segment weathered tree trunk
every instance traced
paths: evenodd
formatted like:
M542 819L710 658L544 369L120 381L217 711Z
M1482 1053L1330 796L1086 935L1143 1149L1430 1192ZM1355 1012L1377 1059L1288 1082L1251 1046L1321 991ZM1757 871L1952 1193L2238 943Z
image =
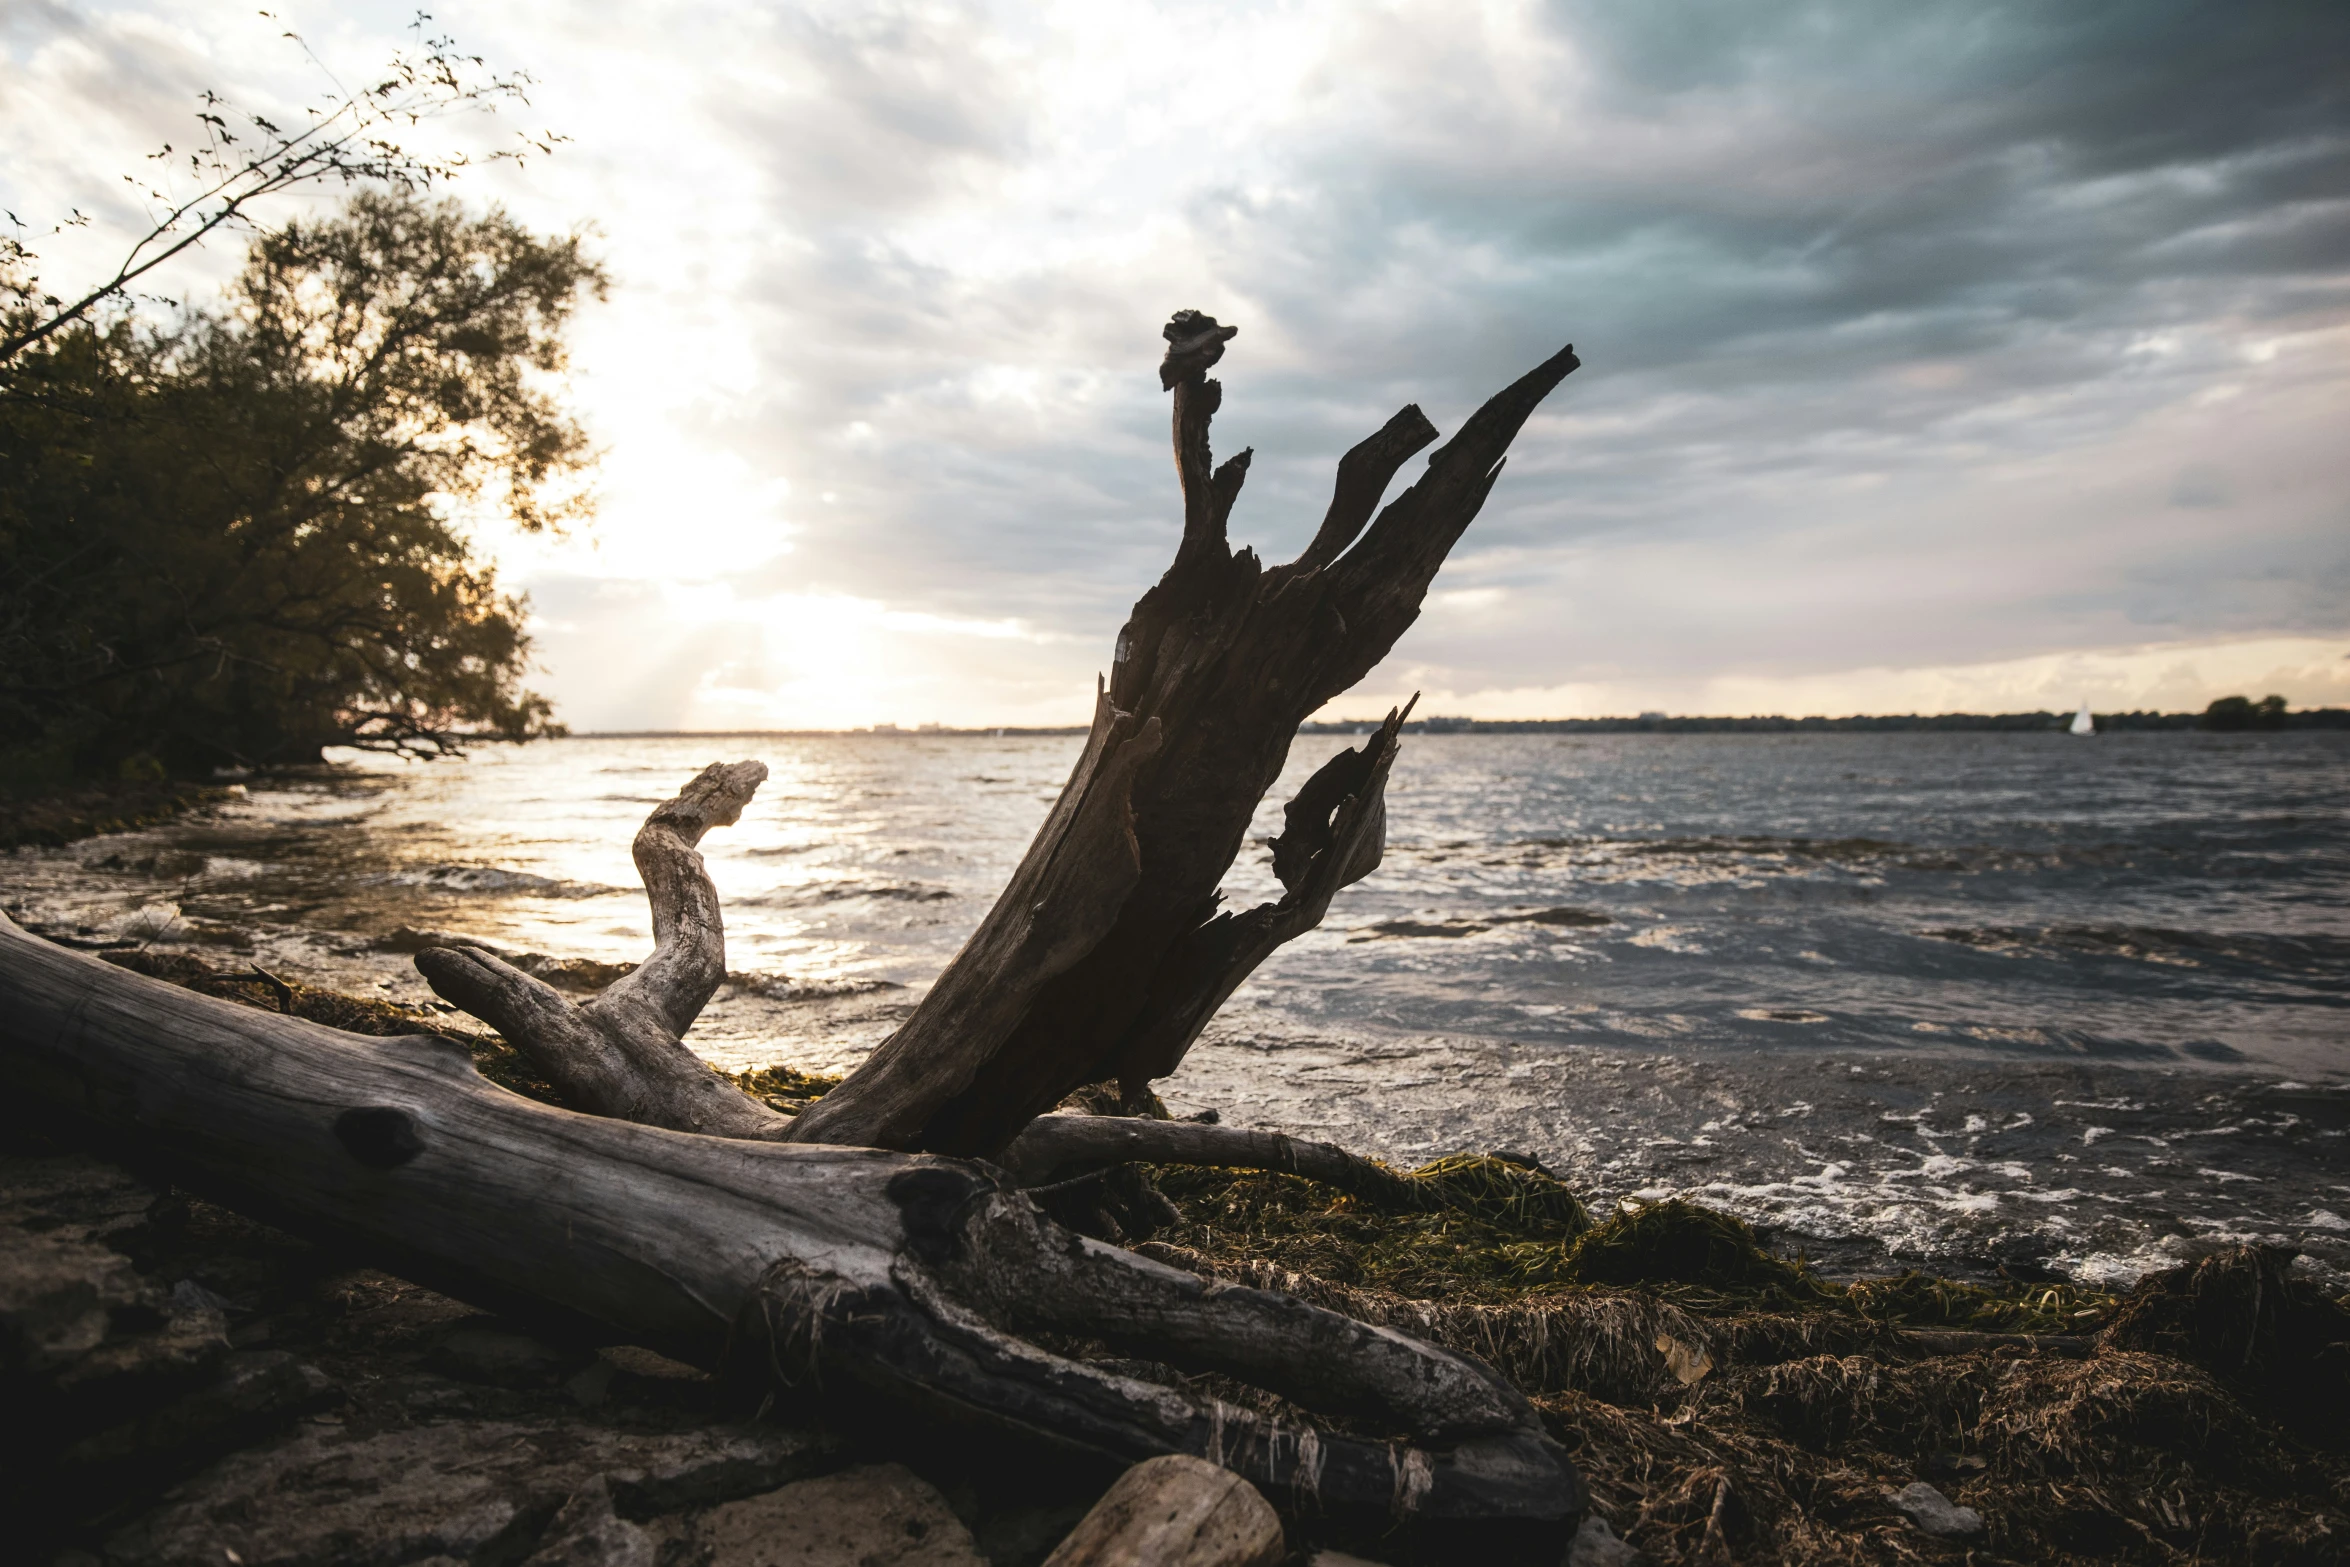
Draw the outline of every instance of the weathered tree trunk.
M1427 472L1372 519L1390 479L1437 434L1415 405L1345 455L1322 528L1298 560L1269 570L1225 540L1250 453L1214 466L1207 436L1222 388L1206 374L1237 330L1188 310L1169 323L1161 384L1173 392L1173 442L1186 523L1176 560L1122 629L1088 741L1061 796L996 905L902 1028L836 1090L791 1122L788 1138L997 1157L1030 1122L1084 1083L1116 1078L1131 1098L1176 1066L1222 1000L1278 945L1318 923L1333 892L1377 866L1384 837L1382 788L1402 716L1394 714L1377 740L1327 763L1290 804L1274 858L1286 897L1240 915L1217 915L1218 885L1240 849L1255 807L1278 777L1300 722L1367 673L1416 617L1428 584L1493 487L1507 447L1543 397L1579 364L1570 346L1491 399L1430 459Z
M481 948L426 948L415 961L437 993L490 1024L523 1051L570 1103L592 1113L674 1130L761 1140L788 1140L795 1121L733 1089L681 1040L726 971L718 894L695 847L709 828L734 822L767 774L762 763L713 764L649 816L633 851L652 906L656 948L649 960L584 1004ZM1427 1191L1380 1165L1333 1146L1247 1129L1111 1117L1056 1115L1035 1119L996 1161L1027 1186L1046 1181L1063 1168L1133 1162L1200 1163L1298 1172L1407 1210L1431 1203ZM1241 962L1227 963L1193 994L1167 997L1167 1016L1204 1022L1263 953L1319 920L1336 890L1375 861L1380 785L1395 752L1397 716L1359 752L1343 752L1337 761L1361 772L1334 810L1325 851L1313 855L1291 896L1218 925Z
M1363 676L1413 621L1430 580L1498 478L1504 450L1544 396L1579 364L1570 346L1488 401L1374 523L1371 516L1394 473L1436 433L1414 406L1342 458L1330 510L1298 560L1269 571L1225 542L1225 525L1250 454L1212 467L1207 429L1222 392L1205 374L1236 330L1189 311L1170 322L1162 383L1174 391L1174 448L1187 516L1176 563L1134 608L1072 775L1002 895L905 1024L844 1083L796 1117L784 1117L721 1085L680 1040L725 973L719 903L694 847L708 828L734 821L767 773L760 763L714 764L640 830L634 852L654 907L656 953L637 971L585 1005L478 949L427 949L416 963L437 992L511 1038L573 1102L601 1114L717 1135L969 1154L994 1159L1034 1180L1116 1143L1129 1159L1178 1158L1296 1170L1301 1153L1354 1189L1405 1190L1390 1175L1339 1150L1221 1127L1155 1135L1060 1124L1023 1132L1079 1085L1116 1078L1130 1100L1175 1067L1223 1002L1279 946L1319 924L1337 891L1375 870L1384 848L1385 785L1408 708L1318 769L1285 808L1285 829L1270 845L1283 897L1238 914L1216 914L1218 890L1303 718Z
M1267 572L1223 537L1249 454L1212 467L1206 431L1221 392L1205 374L1235 330L1186 311L1166 329L1186 533L1174 565L1129 619L1083 755L1006 892L906 1025L845 1084L791 1118L727 1086L681 1040L725 974L721 908L696 846L708 829L735 821L767 773L760 763L714 764L647 820L634 849L653 909L655 953L584 1005L478 948L430 948L416 962L437 992L500 1029L585 1115L538 1106L488 1085L446 1041L365 1040L191 995L48 946L0 919L0 1084L25 1103L75 1117L224 1202L366 1251L395 1270L491 1308L561 1314L710 1366L725 1363L930 1422L963 1423L1111 1463L1187 1451L1226 1466L1291 1505L1372 1526L1384 1520L1540 1532L1582 1509L1579 1482L1517 1391L1474 1361L1278 1294L1216 1285L1065 1231L1009 1186L1073 1164L1180 1160L1297 1170L1416 1207L1419 1188L1343 1150L1242 1129L1042 1114L1078 1085L1115 1077L1131 1098L1174 1067L1222 1002L1277 946L1319 923L1337 891L1377 867L1384 840L1383 789L1406 713L1319 769L1289 804L1273 859L1285 896L1239 915L1215 915L1218 888L1301 720L1368 670L1410 623L1440 562L1484 501L1515 431L1577 361L1567 349L1488 402L1374 523L1371 515L1394 472L1436 434L1414 407L1346 456L1323 528L1297 562ZM1093 1340L1187 1370L1213 1371L1410 1440L1377 1441L1325 1433L1053 1355L1017 1337L1042 1331Z
M698 1135L552 1109L488 1084L460 1046L427 1035L372 1040L189 993L40 941L0 918L0 1086L18 1112L71 1120L200 1193L370 1256L404 1275L491 1309L562 1318L702 1364L817 1388L839 1408L980 1430L1111 1465L1182 1451L1221 1463L1289 1503L1365 1526L1447 1520L1540 1530L1583 1506L1573 1471L1514 1388L1463 1356L1269 1292L1220 1287L1060 1229L985 1166L933 1156ZM1042 1331L1081 1336L1191 1370L1223 1372L1315 1409L1415 1434L1400 1444L1329 1435L1048 1353L1016 1335Z

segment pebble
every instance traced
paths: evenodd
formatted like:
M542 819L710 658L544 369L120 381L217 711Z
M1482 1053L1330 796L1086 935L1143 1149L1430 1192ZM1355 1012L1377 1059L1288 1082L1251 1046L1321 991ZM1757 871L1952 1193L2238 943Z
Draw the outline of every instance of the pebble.
M1927 1482L1916 1481L1896 1492L1886 1492L1887 1499L1924 1533L1951 1538L1971 1536L1983 1531L1983 1519L1975 1509L1955 1504Z

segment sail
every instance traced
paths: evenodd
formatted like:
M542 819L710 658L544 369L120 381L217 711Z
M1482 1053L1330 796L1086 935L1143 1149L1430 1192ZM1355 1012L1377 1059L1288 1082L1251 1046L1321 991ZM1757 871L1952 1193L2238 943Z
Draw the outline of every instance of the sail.
M2097 733L2095 722L2088 703L2085 699L2069 727L2069 733L2076 736L2089 736Z

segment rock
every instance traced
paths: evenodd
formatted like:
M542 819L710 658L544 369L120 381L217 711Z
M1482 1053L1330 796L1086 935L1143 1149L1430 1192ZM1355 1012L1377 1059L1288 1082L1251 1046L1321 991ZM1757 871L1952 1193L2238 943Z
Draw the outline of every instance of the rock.
M466 1381L508 1388L547 1388L561 1386L591 1365L596 1358L593 1351L561 1348L489 1318L469 1318L450 1329L424 1359L429 1368Z
M217 1308L192 1298L147 1291L147 1299L159 1301L152 1311L117 1311L108 1338L47 1379L52 1394L70 1402L74 1416L94 1423L114 1418L128 1408L150 1406L179 1392L209 1382L229 1349L224 1316ZM135 1329L141 1318L157 1324L146 1332Z
M175 1488L155 1510L110 1535L104 1553L114 1567L219 1567L225 1560L256 1567L379 1567L439 1555L470 1559L480 1550L511 1561L533 1548L566 1502L601 1478L619 1516L639 1519L763 1493L840 1463L841 1445L829 1435L789 1428L736 1426L669 1433L630 1432L579 1423L461 1421L355 1436L336 1426L309 1423L281 1442L232 1454Z
M1935 1536L1956 1538L1971 1536L1982 1531L1984 1522L1977 1510L1955 1504L1927 1482L1916 1481L1896 1492L1886 1492L1887 1499L1922 1531Z
M40 1232L64 1232L85 1238L122 1243L146 1229L165 1192L160 1186L136 1177L119 1165L83 1153L0 1158L0 1219Z
M552 1520L537 1550L528 1559L524 1567L654 1567L657 1545L649 1531L618 1516L607 1483L600 1476L567 1499Z
M1587 1513L1568 1548L1565 1567L1634 1567L1645 1559L1641 1552L1616 1536L1608 1522L1596 1513Z
M938 1491L900 1464L877 1464L855 1468L712 1509L693 1525L693 1536L709 1555L709 1567L986 1567L967 1530Z
M1284 1555L1284 1533L1278 1514L1246 1479L1196 1456L1173 1454L1148 1459L1127 1469L1047 1560L1044 1567L1273 1567Z
M0 1158L0 1377L50 1378L68 1371L107 1342L167 1321L167 1302L115 1246L142 1231L164 1193L111 1163L81 1155Z
M61 1456L67 1467L85 1468L171 1461L206 1449L215 1452L265 1434L283 1419L323 1399L331 1391L328 1377L282 1350L226 1354L214 1383L67 1446Z
M61 1452L109 1426L119 1426L217 1382L229 1346L221 1300L187 1279L168 1289L141 1274L122 1250L152 1233L153 1216L167 1194L105 1161L76 1156L0 1158L0 1402L30 1422L0 1437L8 1490L37 1486L28 1475L52 1467Z
M116 1311L151 1305L151 1295L127 1258L75 1236L39 1234L8 1227L0 1230L0 1375L43 1377L73 1364L106 1341Z

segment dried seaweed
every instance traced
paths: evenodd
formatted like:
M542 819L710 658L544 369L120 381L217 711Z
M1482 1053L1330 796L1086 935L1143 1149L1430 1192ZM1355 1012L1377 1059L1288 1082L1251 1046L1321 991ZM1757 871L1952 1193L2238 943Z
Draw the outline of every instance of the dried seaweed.
M1289 1293L1480 1356L1532 1394L1553 1434L1573 1451L1603 1515L1657 1567L1737 1562L2330 1563L2350 1558L2350 1448L2341 1440L2350 1312L2289 1273L2285 1254L2244 1247L2144 1281L2126 1300L2069 1285L1984 1288L1915 1273L1840 1285L1769 1249L1737 1219L1683 1203L1636 1204L1576 1236L1507 1213L1389 1214L1296 1178L1181 1169L1159 1173L1185 1220L1151 1255L1207 1275ZM1891 1493L1921 1478L1984 1518L1983 1532L1965 1540L1929 1536L1892 1505ZM2068 1353L2035 1353L2027 1336L1956 1354L1921 1355L1909 1328L2064 1337ZM2093 1358L2070 1358L2081 1332L2104 1323Z
M1294 1176L1184 1168L1154 1172L1180 1216L1167 1241L1138 1249L1206 1275L1283 1291L1480 1356L1530 1392L1552 1433L1573 1452L1602 1514L1657 1567L1732 1563L2336 1563L2350 1558L2350 1311L2292 1273L2287 1252L2243 1247L2143 1281L2125 1300L2067 1285L1980 1287L1911 1273L1841 1285L1770 1249L1738 1219L1684 1203L1633 1204L1595 1225L1563 1183L1513 1158L1465 1155L1410 1172L1444 1193L1439 1211L1396 1213ZM533 1097L553 1097L502 1040L451 1031L429 1014L141 954L114 960L228 998L369 1034L437 1032L466 1044L487 1075ZM1983 1533L1960 1541L1926 1535L1891 1504L1892 1492L1922 1478L1983 1517ZM831 1082L779 1067L735 1078L753 1095L796 1110ZM1963 1353L1924 1354L1910 1329L2018 1335ZM2067 1353L2035 1353L2030 1335L2066 1334Z

